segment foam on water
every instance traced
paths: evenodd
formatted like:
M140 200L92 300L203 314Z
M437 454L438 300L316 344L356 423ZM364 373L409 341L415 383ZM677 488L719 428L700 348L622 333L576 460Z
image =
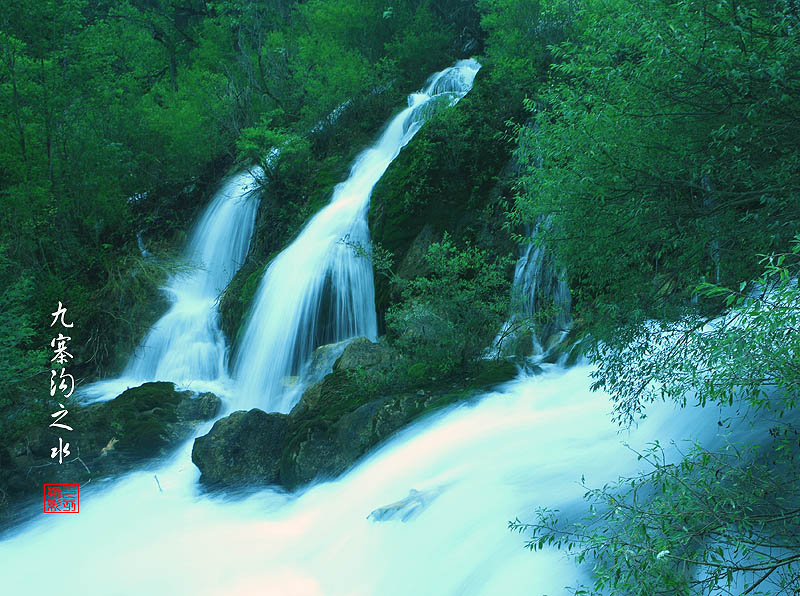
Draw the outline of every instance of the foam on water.
M190 270L172 276L163 289L170 301L170 308L150 330L136 350L120 378L102 381L83 388L80 394L89 401L101 401L114 398L126 389L150 381L170 381L193 390L223 392L229 383L227 372L227 345L219 326L217 306L218 296L228 284L246 257L253 231L258 204L257 179L262 173L259 168L233 175L222 184L192 232L184 256Z
M621 434L609 419L610 404L605 394L589 392L589 368L580 367L566 371L554 368L542 376L519 379L472 405L463 405L413 425L337 481L318 484L295 496L268 489L237 500L205 495L197 486L198 470L189 462L190 441L170 460L106 486L89 486L82 495L79 515L46 515L0 544L4 588L11 593L45 593L57 583L60 595L150 594L403 595L561 594L583 574L560 551L531 553L522 547L524 538L507 530L507 522L517 516L530 519L538 505L569 511L583 507L580 474L593 486L636 471L640 463L622 443L625 439L638 449L653 438L695 438L712 443L717 427L713 412L674 411L669 404L656 405L639 429ZM422 511L407 521L392 519L378 523L367 518L372 511L406 497L411 489L433 495Z

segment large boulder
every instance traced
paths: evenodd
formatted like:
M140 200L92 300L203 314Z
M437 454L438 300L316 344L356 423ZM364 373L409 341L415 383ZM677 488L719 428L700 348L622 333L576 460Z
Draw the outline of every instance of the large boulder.
M484 361L471 377L452 384L453 379L427 391L423 390L378 396L362 386L349 372L349 364L358 360L358 366L378 366L381 360L374 357L375 344L365 339L344 362L319 382L308 388L289 415L269 414L257 409L237 412L216 422L208 434L195 440L192 457L202 474L201 480L212 485L232 486L277 484L292 489L318 479L335 477L354 465L362 456L409 423L435 410L480 394L488 387L510 379L516 374L516 367L510 362Z
M413 421L433 411L480 394L487 388L510 379L516 375L516 367L510 362L485 361L474 377L464 380L458 385L443 385L430 391L407 392L388 396L371 397L340 369L308 389L290 415L286 441L281 458L280 483L290 489L318 478L334 477L344 472L370 450Z
M221 405L220 399L209 392L198 396L188 391L177 391L172 383L155 382L128 389L113 400L85 406L67 405L69 413L61 422L73 427L72 431L55 429L44 425L31 430L21 443L5 445L0 436L0 496L5 497L9 505L4 515L0 507L0 524L13 522L19 503L41 497L42 483L68 483L83 484L91 480L126 472L143 461L167 454L190 436L199 423L216 415ZM69 453L60 464L51 457L51 449L59 445L59 438L69 445Z
M171 382L151 382L127 390L113 400L87 407L80 415L84 422L75 421L76 431L81 431L76 443L81 445L82 453L92 458L101 456L109 460L139 460L166 454L170 449L189 436L194 428L202 421L213 418L220 409L221 401L215 394L207 393L197 396L189 391L177 391Z
M371 341L365 337L359 337L350 342L336 361L333 366L333 371L340 371L358 368L370 368L379 366L387 362L391 357L391 349L380 343L376 343Z
M251 484L276 484L279 479L280 459L288 425L288 416L280 414L268 414L258 408L247 411L237 411L217 421L208 434L196 439L192 451L192 460L202 473L201 480L209 484L240 485Z

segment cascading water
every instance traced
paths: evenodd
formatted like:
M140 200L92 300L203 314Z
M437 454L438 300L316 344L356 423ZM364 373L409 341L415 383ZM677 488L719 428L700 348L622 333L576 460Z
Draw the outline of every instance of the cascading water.
M494 345L487 353L493 357L497 355L498 347L503 356L508 351L507 347L510 343L518 355L531 353L534 362L539 361L565 337L572 323L571 316L571 296L566 278L566 273L555 261L551 252L543 245L532 241L523 247L521 255L516 264L513 285L515 298L512 316L505 324L494 340ZM543 217L528 235L533 239L540 227L548 224ZM536 333L525 333L535 323ZM519 345L524 342L529 345Z
M355 254L352 244L368 247L370 241L367 220L370 192L390 164L441 102L451 106L468 92L480 65L473 60L465 60L432 76L423 91L409 96L408 107L393 119L375 144L356 159L347 180L336 186L329 204L311 219L294 242L270 264L260 283L238 352L234 368L234 376L238 382L236 408L260 407L268 411L287 412L300 396L302 384L286 391L286 378L297 374L316 346L360 336L376 339L377 331L372 270L369 262Z
M218 388L213 384L226 376L226 343L218 324L217 299L245 259L254 227L258 201L256 193L259 168L234 175L225 182L216 194L192 232L184 257L192 269L172 276L164 290L172 303L169 310L150 330L130 360L121 378L96 383L83 389L83 396L97 400L113 398L126 388L150 381L171 381L183 386Z
M545 246L532 242L525 247L523 255L516 264L514 284L523 298L521 314L532 318L535 314L551 309L547 321L539 325L538 333L534 338L534 353L541 354L548 348L561 339L571 324L570 310L571 306L571 297L564 270L557 265ZM546 220L542 220L536 227L547 225Z
M199 471L190 463L191 440L168 460L115 481L82 486L79 515L44 515L4 536L0 546L0 574L4 593L95 596L273 594L283 596L353 596L567 594L566 588L588 574L557 551L527 552L520 536L507 531L508 519L529 516L539 506L570 512L583 508L581 475L593 486L636 472L641 464L626 447L608 415L611 407L607 394L590 392L590 368L563 369L545 364L542 376L524 376L475 402L450 408L411 426L336 481L317 484L294 496L267 488L245 498L216 497L198 490ZM242 377L253 374L252 390L262 390L290 368L289 359L302 356L328 327L316 318L323 295L329 294L335 332L374 335L369 271L336 241L349 233L352 240L367 242L363 213L372 185L418 122L405 118L393 121L377 146L358 161L348 182L340 186L330 206L311 222L295 244L274 262L264 279L242 362L236 366ZM642 425L624 437L636 448L654 440L694 438L706 444L715 442L717 413L676 410L669 404L654 404ZM238 243L237 255L245 255L244 228L211 224L212 207L195 235L216 248ZM171 285L177 303L213 296L233 267L223 274L206 275L200 270L184 280L185 293ZM531 248L518 269L518 283L544 281ZM206 254L192 241L195 258L220 265L219 255ZM187 365L172 364L172 371L211 370L193 360ZM432 82L445 92L458 71ZM255 374L272 358L282 360L266 374ZM209 319L193 319L206 339ZM158 374L160 364L154 360L147 373ZM424 104L414 97L410 113ZM259 341L271 348L253 353ZM201 362L219 362L216 355Z
M543 375L521 378L476 404L459 406L407 429L339 480L316 485L297 497L267 489L242 500L226 500L197 493L198 472L189 462L190 444L157 471L162 493L153 477L154 470L133 473L111 487L91 486L81 490L81 512L77 515L45 516L0 544L0 568L7 593L38 594L52 588L57 577L41 573L43 561L58 552L57 583L59 594L85 596L197 594L202 595L273 594L283 596L406 596L431 593L439 596L539 594L559 595L588 573L554 550L532 553L522 547L522 537L507 530L507 521L517 516L528 520L537 506L550 507L569 513L583 507L580 475L594 486L634 472L643 464L620 443L625 438L637 449L656 437L663 440L693 437L709 443L718 429L711 410L707 419L690 411L674 411L670 404L658 404L638 429L621 437L609 418L610 405L606 395L589 391L589 367L577 367L565 372L554 366ZM376 522L373 512L408 496L413 488L428 496L423 508L404 523L399 515Z

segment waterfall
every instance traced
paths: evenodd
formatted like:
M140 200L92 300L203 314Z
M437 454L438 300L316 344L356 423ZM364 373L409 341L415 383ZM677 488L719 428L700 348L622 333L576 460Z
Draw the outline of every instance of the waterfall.
M433 110L441 104L452 105L468 92L480 65L473 60L466 60L431 76L423 90L409 96L407 107L391 120L375 144L357 157L346 180L335 187L329 204L312 218L293 243L275 258L265 272L255 296L234 366L234 377L237 381L237 408L259 407L268 411L288 412L299 397L302 387L300 383L287 391L287 377L297 375L315 347L359 336L376 339L377 331L372 268L368 260L355 254L352 244L368 247L370 240L367 217L371 191L390 164L416 133Z
M534 241L536 234L542 226L548 225L547 218L542 218L528 233L531 241L523 247L515 268L512 292L514 296L512 315L499 332L487 354L493 357L498 355L498 349L505 357L514 353L521 356L531 353L534 362L540 361L546 356L548 351L564 339L572 323L571 314L571 297L564 269L556 263L552 253L547 247ZM535 333L528 333L526 329L535 324ZM512 345L514 350L508 350L508 344Z
M534 354L542 354L550 347L562 338L571 324L570 310L571 306L571 297L564 270L555 261L551 252L544 246L532 241L524 249L524 253L517 263L515 270L514 284L523 298L521 315L531 317L544 311L551 311L545 322L541 322L533 338L534 346ZM548 225L547 219L541 219L530 235L533 239L540 227Z
M81 489L81 509L78 515L39 515L39 519L0 541L0 567L5 591L10 594L43 594L53 587L53 575L41 573L42 555L60 547L57 584L61 596L133 596L139 594L194 594L201 596L232 594L274 594L284 596L408 596L422 594L461 596L544 594L567 595L566 586L587 580L590 569L577 566L555 548L533 553L523 548L524 538L508 530L507 522L517 516L531 521L537 507L550 507L575 516L585 509L581 475L594 487L646 468L622 442L640 450L656 437L667 447L670 439L696 438L708 445L718 432L714 408L680 410L667 403L653 404L640 427L620 435L608 414L611 407L607 394L590 392L589 367L579 366L566 371L546 364L544 374L521 378L476 402L453 407L402 431L338 480L316 484L297 495L265 488L246 498L199 493L196 482L200 472L189 463L190 443L160 468L135 472L115 483L93 483ZM408 496L413 489L429 498L423 509L405 522L402 517L373 521L373 512ZM667 449L673 462L679 457L676 449ZM162 492L152 476L156 471Z
M44 515L0 537L0 577L8 594L44 594L56 590L60 596L131 596L143 594L274 594L282 596L405 596L421 594L448 596L568 594L566 587L589 579L590 566L579 566L552 547L532 554L523 548L524 538L507 530L512 518L531 519L539 506L579 515L585 510L581 474L592 487L635 474L646 467L621 441L639 449L658 438L666 446L668 461L678 461L686 439L713 446L723 431L716 421L733 415L733 408L678 409L670 403L654 403L639 426L623 433L610 421L611 399L606 393L589 391L592 370L586 365L565 369L544 363L543 374L521 377L478 399L454 405L405 428L335 481L316 483L293 495L267 487L244 495L205 493L198 488L199 470L190 464L191 439L169 458L120 478L81 486L79 515ZM316 343L359 335L376 336L371 268L339 240L369 243L365 217L371 188L422 123L434 96L451 103L468 91L478 64L466 61L433 76L423 92L410 96L409 107L393 119L377 143L358 158L347 181L337 187L329 205L309 222L296 241L271 263L259 288L235 370L247 405L264 402L272 409L289 409L279 381L296 370ZM225 351L216 321L215 299L246 255L256 207L249 175L241 174L224 185L193 233L186 257L202 266L170 280L171 309L145 339L127 371L151 379L163 376L186 381L222 375ZM567 287L540 247L527 246L517 268L516 285L526 293L528 315L541 306L541 295L569 308ZM53 556L52 573L41 572Z
M126 388L150 381L171 381L183 386L215 388L213 383L225 377L227 350L225 339L219 327L217 304L218 296L230 281L246 257L254 227L258 201L255 191L260 170L240 172L226 180L215 195L191 233L184 255L189 270L172 275L163 289L170 301L170 308L153 326L137 348L120 378L96 383L83 389L82 395L96 401L113 398Z

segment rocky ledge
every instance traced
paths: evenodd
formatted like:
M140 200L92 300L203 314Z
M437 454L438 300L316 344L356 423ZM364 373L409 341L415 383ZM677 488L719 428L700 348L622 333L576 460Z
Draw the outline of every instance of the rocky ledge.
M212 393L197 394L187 391L179 392L171 382L153 382L127 390L113 400L81 407L70 407L69 416L63 420L73 427L72 431L63 430L60 434L47 426L46 422L23 442L5 446L0 438L0 495L5 501L5 522L10 521L19 503L41 496L43 483L66 483L82 485L92 480L125 472L144 461L164 455L189 437L199 423L217 416L222 401ZM70 443L70 453L61 464L51 458L51 449L58 444L59 436Z
M506 361L484 361L470 378L445 381L418 391L378 396L359 383L354 371L383 366L392 353L382 345L360 338L349 343L333 366L333 372L308 388L290 414L267 413L257 409L236 412L216 422L208 434L195 440L192 459L202 473L201 482L217 486L278 485L291 489L319 478L335 477L349 468L363 455L401 428L424 415L449 404L478 395L490 387L515 377L517 367Z

